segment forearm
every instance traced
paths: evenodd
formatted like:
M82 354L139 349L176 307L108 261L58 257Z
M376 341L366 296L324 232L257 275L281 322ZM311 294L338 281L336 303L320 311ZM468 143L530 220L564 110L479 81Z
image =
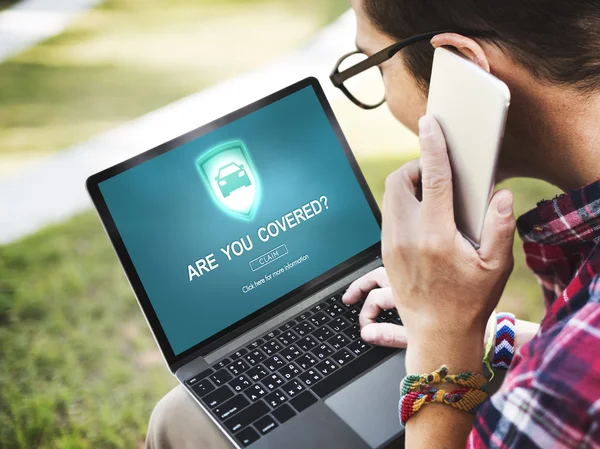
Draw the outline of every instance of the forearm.
M537 323L516 319L515 324L515 352L519 350L519 348L529 342L537 333L540 325Z
M482 373L482 366L483 348L481 344L482 335L466 335L461 338L452 339L441 336L437 338L427 338L424 342L409 341L406 357L406 367L408 373L421 373L432 372L442 365L447 365L451 374L467 371ZM468 435L473 425L473 415L444 404L428 404L408 420L406 427L406 447L410 449L427 448L459 448L464 449ZM454 390L458 386L450 384L440 384L435 387L447 390Z

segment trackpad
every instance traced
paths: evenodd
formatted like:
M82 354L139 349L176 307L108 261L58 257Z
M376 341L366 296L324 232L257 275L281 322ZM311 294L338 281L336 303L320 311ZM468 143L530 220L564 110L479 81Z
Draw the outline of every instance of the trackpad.
M401 380L405 375L405 351L402 351L330 397L324 402L328 406L373 448L380 447L394 437L399 435L403 430L399 422L398 412L399 386Z

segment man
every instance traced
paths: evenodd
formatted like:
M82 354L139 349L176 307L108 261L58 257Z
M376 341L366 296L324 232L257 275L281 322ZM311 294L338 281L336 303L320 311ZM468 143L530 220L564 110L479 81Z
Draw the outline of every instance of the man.
M407 372L427 372L448 364L450 371L480 371L486 323L501 294L512 267L512 241L515 225L510 191L498 191L491 200L480 250L476 251L456 232L453 219L451 174L443 137L436 121L424 116L433 48L448 45L504 81L511 89L512 99L498 171L499 180L521 175L546 180L569 193L544 203L517 220L528 263L541 281L547 311L537 335L524 323L517 331L518 349L502 387L474 416L442 404L427 405L407 422L406 443L408 448L433 447L517 448L532 447L600 447L600 225L600 8L600 0L519 0L351 0L357 16L357 46L367 57L399 40L423 33L446 29L490 32L485 38L470 37L469 33L439 33L430 41L412 45L381 64L387 102L395 117L415 132L420 127L422 178L415 161L394 172L387 180L384 200L382 246L386 270L380 269L353 283L344 299L347 303L369 295L361 314L363 339L376 343L407 347ZM229 447L179 387L158 404L150 423L147 447ZM404 329L371 322L378 309L396 305L405 325ZM416 200L417 184L422 184L422 200ZM198 429L197 434L182 434L180 429ZM179 428L182 414L189 424Z

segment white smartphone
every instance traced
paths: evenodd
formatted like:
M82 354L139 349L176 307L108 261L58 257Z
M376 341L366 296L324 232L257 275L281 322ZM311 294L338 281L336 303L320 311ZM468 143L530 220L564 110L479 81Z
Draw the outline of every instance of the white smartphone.
M427 115L433 116L441 126L447 144L453 179L455 221L458 229L475 247L479 247L484 220L488 204L494 189L496 165L502 142L507 114L510 102L510 92L506 84L463 56L453 51L440 47L435 50L427 107Z

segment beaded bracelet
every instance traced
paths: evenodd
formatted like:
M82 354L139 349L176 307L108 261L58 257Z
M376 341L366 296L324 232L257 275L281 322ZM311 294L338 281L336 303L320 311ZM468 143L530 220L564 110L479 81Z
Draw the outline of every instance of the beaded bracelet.
M404 377L401 383L401 396L421 389L429 384L442 383L450 383L472 388L477 389L481 389L487 382L484 376L478 373L470 372L464 372L453 375L448 375L448 366L442 365L439 369L429 374L418 374L408 375Z
M488 395L480 389L475 388L465 387L449 392L437 389L429 386L421 391L412 391L402 396L399 403L399 415L401 424L404 426L410 417L417 413L425 404L432 403L441 403L449 405L457 409L471 413L476 413L480 406L487 399Z
M492 364L492 368L499 368L508 369L511 363L515 350L515 315L508 313L499 313L497 316L497 326L494 353Z

